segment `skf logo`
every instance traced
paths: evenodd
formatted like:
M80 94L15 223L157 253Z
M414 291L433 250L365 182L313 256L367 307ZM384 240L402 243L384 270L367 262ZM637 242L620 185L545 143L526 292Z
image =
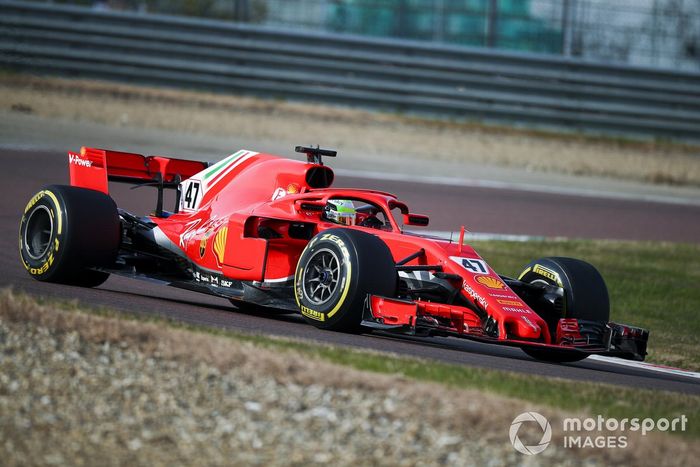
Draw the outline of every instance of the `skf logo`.
M87 159L83 159L79 156L76 154L70 153L69 156L69 163L83 167L88 167L88 168L92 166L93 162Z
M505 289L505 284L501 281L493 277L489 276L478 276L476 279L477 282L489 288L494 289Z

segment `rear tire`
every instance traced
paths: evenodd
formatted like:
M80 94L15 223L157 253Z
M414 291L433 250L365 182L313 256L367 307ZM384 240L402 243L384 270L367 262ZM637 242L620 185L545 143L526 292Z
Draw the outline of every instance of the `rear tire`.
M387 245L375 235L353 229L329 229L315 236L306 247L301 256L296 269L294 289L297 304L305 320L318 328L348 332L355 332L359 330L366 297L370 294L393 297L397 286L397 277L394 260Z
M120 223L116 205L109 195L93 190L63 185L51 185L36 194L28 203L20 222L19 237L20 256L25 268L34 279L41 281L60 283L85 287L94 287L101 284L109 277L108 273L92 270L92 267L110 266L114 262L120 242Z
M603 278L596 268L588 263L577 259L562 257L550 257L539 259L528 264L520 275L518 279L529 284L538 282L561 287L564 291L564 303L557 318L574 318L583 320L609 322L610 307L608 291ZM536 359L551 362L573 362L585 359L587 354L569 351L559 351L552 349L522 348L524 352ZM555 333L557 328L551 326L557 323L550 323L550 332Z

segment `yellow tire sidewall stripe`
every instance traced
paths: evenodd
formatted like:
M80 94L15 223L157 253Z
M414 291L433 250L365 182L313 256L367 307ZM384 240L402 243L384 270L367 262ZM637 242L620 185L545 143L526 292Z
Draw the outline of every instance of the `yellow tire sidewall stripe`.
M341 256L343 256L347 271L345 285L339 300L335 307L331 311L326 314L326 318L331 318L338 312L344 303L348 295L351 282L352 269L352 265L349 258L342 254L342 248L341 250ZM301 311L303 305L301 304L299 295L297 285L302 279L304 267L300 268L295 276L294 283L294 292L296 303ZM299 258L303 257L316 241L314 238L306 247ZM347 247L343 241L343 246L347 251ZM332 240L333 243L338 243L334 240ZM337 239L341 241L343 239Z
M45 260L41 268L33 268L27 263L25 261L22 255L23 245L22 227L24 224L25 219L23 218L20 224L19 240L20 252L20 257L25 268L32 274L36 275L35 271L39 271L45 268L47 261L50 265L46 267L47 270L54 261L54 253L58 251L60 243L58 237L58 236L62 234L62 211L56 195L49 190L42 190L30 200L25 209L24 215L45 196L48 196L53 202L53 208L55 212L55 216L57 223L56 236L54 244L54 250ZM54 218L54 212L50 210L49 214ZM40 273L43 274L45 270Z

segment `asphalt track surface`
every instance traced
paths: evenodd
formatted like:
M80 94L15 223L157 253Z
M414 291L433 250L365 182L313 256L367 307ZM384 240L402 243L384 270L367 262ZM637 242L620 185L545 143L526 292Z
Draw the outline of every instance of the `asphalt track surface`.
M644 369L622 367L606 362L584 361L573 364L551 364L534 361L518 349L447 338L416 339L379 335L351 335L319 330L305 323L296 315L269 315L237 311L224 299L114 276L103 285L93 290L37 282L29 277L18 260L17 245L18 220L29 198L44 185L67 183L67 163L65 153L0 151L2 195L0 199L0 271L0 287L10 286L36 296L76 300L87 306L103 306L140 314L165 316L188 323L230 329L242 332L277 335L345 346L391 352L449 363L585 381L610 383L638 388L660 389L700 395L700 382L681 376L655 373ZM335 186L373 187L397 193L417 212L432 213L432 229L454 230L454 219L474 219L473 230L520 234L678 241L700 241L700 207L667 205L571 196L557 196L510 190L422 185L409 186L394 182L380 183L339 177ZM155 192L148 188L132 190L123 185L113 185L112 193L119 205L136 213L151 211L155 203ZM543 210L544 202L550 206Z

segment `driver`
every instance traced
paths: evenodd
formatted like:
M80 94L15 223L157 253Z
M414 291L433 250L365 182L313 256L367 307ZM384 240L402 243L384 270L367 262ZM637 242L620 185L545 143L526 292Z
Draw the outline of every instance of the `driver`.
M322 215L323 219L337 224L349 226L357 225L359 226L380 229L385 225L376 217L376 212L368 212L360 207L361 212L357 209L351 200L339 199L332 199L327 202Z
M356 225L357 212L351 200L333 199L328 201L324 209L322 217L324 219L334 223L349 226Z

